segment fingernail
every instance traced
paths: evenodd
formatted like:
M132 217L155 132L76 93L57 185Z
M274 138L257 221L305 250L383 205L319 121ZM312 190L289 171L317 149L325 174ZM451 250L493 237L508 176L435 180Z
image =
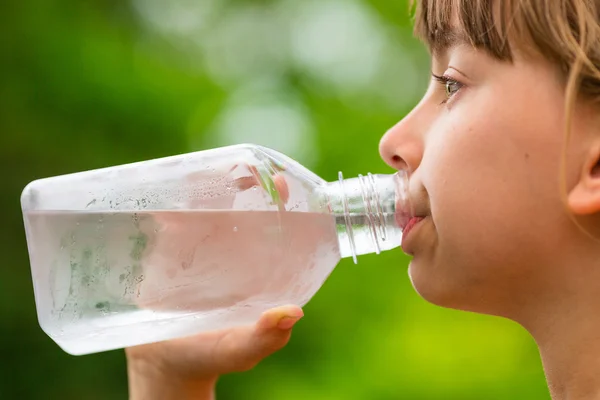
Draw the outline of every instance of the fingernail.
M301 317L301 316L287 316L280 319L277 325L278 328L282 330L288 330L292 328Z

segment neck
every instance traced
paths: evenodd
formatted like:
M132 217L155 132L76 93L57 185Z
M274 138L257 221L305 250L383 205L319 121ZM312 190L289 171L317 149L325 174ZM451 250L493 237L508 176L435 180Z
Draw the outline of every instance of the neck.
M546 295L528 315L520 315L518 321L531 333L538 345L552 400L585 400L600 399L600 269L600 254L594 254L594 258L588 258L588 262L571 263L563 277L560 287L546 288L552 296Z
M553 400L583 400L600 399L600 325L590 315L586 315L587 321L575 321L570 318L555 322L563 326L562 329L555 328L535 338L539 347L550 392Z

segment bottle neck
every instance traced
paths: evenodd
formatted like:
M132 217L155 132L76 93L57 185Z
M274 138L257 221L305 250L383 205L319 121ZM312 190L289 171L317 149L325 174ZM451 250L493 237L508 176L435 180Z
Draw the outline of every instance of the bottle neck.
M357 264L357 255L376 253L398 247L401 242L403 221L412 214L408 194L408 177L405 171L400 171L394 174L387 175L375 174L359 175L358 177L344 180L340 171L338 181L329 183L327 187L328 199L332 214L335 218L341 257L352 257Z

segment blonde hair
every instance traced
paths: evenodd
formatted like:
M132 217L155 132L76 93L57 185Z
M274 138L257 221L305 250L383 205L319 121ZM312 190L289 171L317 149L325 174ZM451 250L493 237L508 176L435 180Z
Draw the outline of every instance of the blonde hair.
M561 160L560 185L565 201L567 196L566 177L566 165L568 144L570 140L574 108L579 99L600 104L600 0L413 0L412 5L416 3L415 20L415 34L427 44L433 52L445 46L452 32L458 28L473 47L484 51L494 58L506 62L512 62L516 48L525 54L539 56L557 66L565 87L565 144ZM581 227L573 217L574 222Z

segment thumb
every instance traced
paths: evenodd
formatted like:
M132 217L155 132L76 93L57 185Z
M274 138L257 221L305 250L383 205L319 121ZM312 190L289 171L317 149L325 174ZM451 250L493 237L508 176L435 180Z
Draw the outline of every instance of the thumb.
M302 309L297 306L282 306L266 311L252 328L252 332L244 338L246 342L239 347L246 350L242 356L243 360L239 360L238 366L243 370L247 370L252 368L263 359L268 356L284 347L290 340L292 328L300 318L304 315Z
M294 305L290 305L286 306L283 306L271 309L263 313L256 325L254 334L260 338L272 333L279 331L289 331L295 324L298 320L304 316L303 310L299 307Z

